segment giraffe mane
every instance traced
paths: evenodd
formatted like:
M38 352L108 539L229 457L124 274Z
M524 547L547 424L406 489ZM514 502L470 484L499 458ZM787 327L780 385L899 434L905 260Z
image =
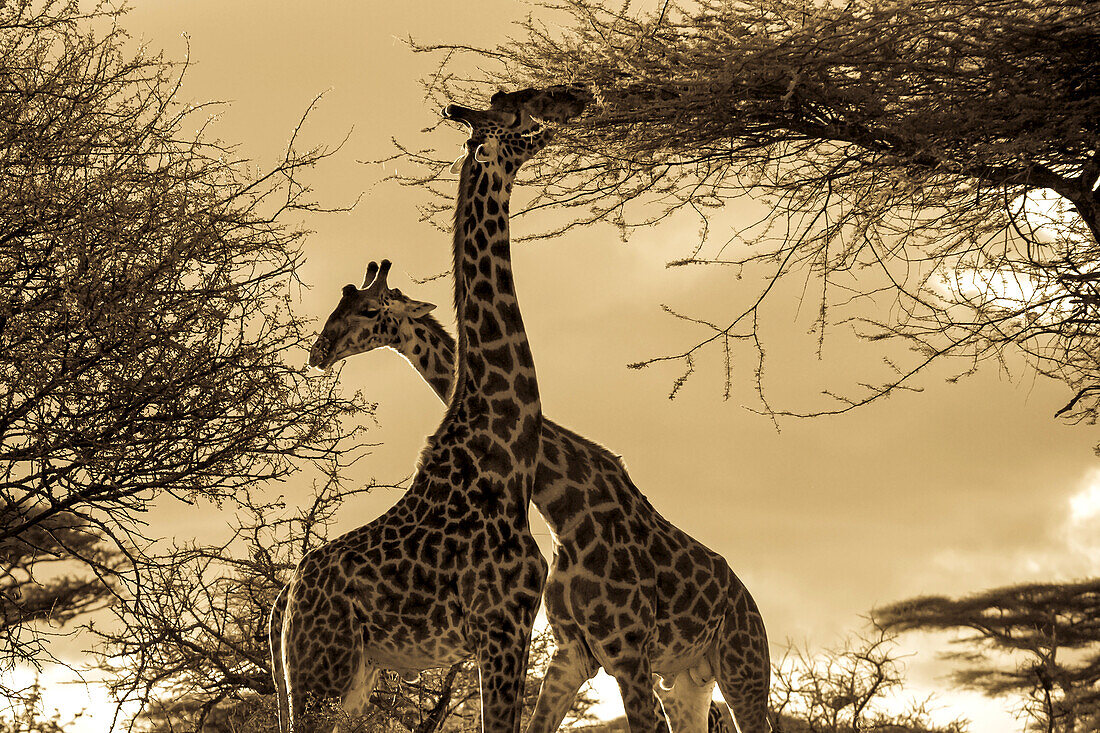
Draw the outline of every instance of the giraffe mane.
M452 253L454 260L452 270L454 274L454 308L456 316L456 323L461 323L466 313L464 296L465 288L461 279L465 277L462 266L463 255L462 250L462 243L461 221L462 213L470 199L469 193L464 183L470 180L467 169L474 165L473 156L468 155L463 159L462 168L459 177L459 189L456 200L453 227ZM455 346L457 352L465 352L466 348L465 337L462 328L457 328L458 340ZM459 382L464 379L464 371L461 367L462 360L458 360L459 368L455 383L457 389Z
M428 313L420 317L412 320L415 323L419 323L424 325L430 330L437 334L442 344L453 353L456 348L456 341L454 336L450 332L436 317L433 313Z

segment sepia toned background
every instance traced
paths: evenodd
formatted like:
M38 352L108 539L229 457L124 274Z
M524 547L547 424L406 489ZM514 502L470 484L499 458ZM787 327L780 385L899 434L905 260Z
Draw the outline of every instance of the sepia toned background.
M740 282L719 268L666 268L666 263L689 254L698 240L698 221L684 216L634 234L625 244L611 227L586 229L555 240L517 245L513 251L517 283L547 415L622 455L637 485L666 517L724 556L748 586L761 607L776 653L789 641L826 646L862 623L862 615L877 605L924 593L958 594L1026 580L1072 579L1095 575L1100 561L1100 470L1092 451L1096 430L1057 423L1051 415L1068 399L1064 389L1009 362L1007 372L989 367L955 385L929 374L920 393L903 394L844 416L775 424L743 407L751 393L724 400L721 362L705 358L674 401L666 397L681 367L628 370L626 364L695 344L693 325L667 316L661 305L708 320L729 312ZM312 3L137 0L127 22L135 41L179 59L190 56L182 99L228 101L211 130L261 164L279 157L304 110L323 92L301 133L302 144L345 145L308 176L322 205L344 206L363 196L351 212L313 217L298 309L322 322L347 282L359 283L367 260L387 257L395 263L390 282L415 298L436 302L441 321L451 324L449 280L412 283L447 270L449 237L421 221L417 206L427 194L383 180L395 167L369 163L393 155L392 139L458 156L463 134L440 121L420 82L439 60L412 53L403 41L497 44L532 7L521 2L324 2ZM768 398L777 406L801 408L823 405L818 393L874 378L883 353L839 329L828 334L820 359L811 329L815 308L794 287L766 313ZM435 428L444 408L408 364L391 352L357 357L342 367L341 384L378 403L374 453L357 468L363 481L395 482L410 474L424 437ZM968 716L976 733L1004 730L1011 720L1008 711L975 695L951 693L935 651L944 638L905 636L911 690L937 694L945 718ZM226 520L210 508L165 506L153 515L150 533L171 538L217 533ZM345 508L338 527L345 530L373 519L397 499L394 490L380 490ZM754 217L749 207L731 207L716 217L711 227L745 227ZM513 235L530 233L547 222L514 219ZM276 488L292 502L310 487L291 482ZM604 686L607 716L615 714L615 689ZM83 720L87 730L104 730L103 717ZM733 364L742 383L754 364ZM549 546L545 529L534 519L535 531Z

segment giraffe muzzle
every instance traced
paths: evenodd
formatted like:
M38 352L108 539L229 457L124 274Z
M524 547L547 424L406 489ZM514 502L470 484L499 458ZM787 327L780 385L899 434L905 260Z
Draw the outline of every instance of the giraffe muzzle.
M310 351L308 363L311 368L321 371L326 371L329 365L326 362L330 347L329 339L323 336L318 337Z
M474 123L470 119L477 114L477 111L469 108L454 104L449 104L441 110L441 115L446 119L462 123L472 128Z
M518 110L510 109L475 109L455 104L448 104L442 111L442 115L445 119L461 123L466 125L476 132L487 127L508 127L516 123L520 114Z

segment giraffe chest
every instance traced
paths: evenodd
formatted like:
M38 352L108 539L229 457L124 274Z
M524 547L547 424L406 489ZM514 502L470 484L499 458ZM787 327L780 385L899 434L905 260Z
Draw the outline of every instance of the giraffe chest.
M338 618L354 617L357 643L371 662L388 669L413 670L445 665L467 656L475 649L479 633L517 615L518 610L536 608L541 594L546 565L528 532L529 543L521 537L505 537L493 544L500 537L485 527L462 539L439 528L410 526L392 519L371 524L342 537L308 556L302 562L290 614L313 619L321 627L339 627Z

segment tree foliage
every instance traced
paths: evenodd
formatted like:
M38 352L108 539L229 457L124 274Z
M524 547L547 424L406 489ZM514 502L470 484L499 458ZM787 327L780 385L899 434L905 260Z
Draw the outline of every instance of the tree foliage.
M43 687L36 681L26 690L22 691L20 695L8 699L10 707L7 711L0 708L0 733L64 733L71 730L83 715L83 711L74 713L70 711L64 714L58 710L47 716L42 707Z
M956 599L939 596L918 597L874 610L876 622L895 631L961 631L953 644L964 649L943 654L963 667L953 675L957 684L996 697L1016 694L1023 700L1020 710L1033 730L1062 733L1095 730L1100 723L1100 579L1067 583L1036 583L997 588Z
M77 534L50 530L70 520L126 555L127 583L141 585L142 514L155 498L170 494L184 500L231 500L272 479L282 479L309 461L331 474L357 454L355 430L342 421L365 410L360 397L340 397L331 378L307 378L301 367L309 333L290 308L303 235L291 217L318 209L300 175L331 153L323 148L297 152L294 142L267 172L255 170L226 146L206 138L210 110L177 99L184 68L142 51L129 53L120 9L101 4L85 12L82 3L17 0L0 5L0 505L0 542L28 545L46 532L54 548L106 577L119 570Z
M274 692L267 632L271 605L303 553L325 541L337 510L346 499L374 487L352 488L334 480L319 486L310 503L292 510L277 502L239 497L235 522L229 535L216 544L176 541L143 558L146 592L117 606L115 623L98 625L95 631L100 665L113 696L120 702L139 702L141 717L171 731L172 726L197 727L235 720L246 714L259 727L256 716L274 718L274 703L266 704Z
M627 232L685 210L697 212L704 222L703 239L678 265L715 264L731 269L747 298L721 319L692 319L710 334L682 351L635 364L682 361L689 375L701 349L723 349L729 386L735 353L745 349L751 357L736 361L764 365L759 323L779 281L809 279L805 297L816 304L819 339L831 323L848 322L869 339L894 339L912 347L912 355L881 382L848 386L824 405L797 414L842 412L910 386L931 363L956 358L956 377L984 362L1022 354L1030 366L1073 389L1059 415L1092 422L1100 408L1100 365L1097 346L1100 295L1100 3L1053 0L935 0L818 2L810 0L706 0L658 3L652 12L582 0L560 0L521 23L513 39L494 48L413 45L419 50L448 53L427 87L443 96L484 95L489 88L572 82L590 89L597 101L583 118L559 132L554 150L531 167L528 182L540 190L530 209L558 208L570 214L565 229L608 220ZM765 205L762 221L731 234L709 232L709 219L717 208L742 197ZM430 185L447 170L429 154L403 148L402 155L429 165L429 174L407 181ZM458 58L471 52L485 69L472 77L459 72ZM770 407L760 379L753 379L766 412L795 414Z

